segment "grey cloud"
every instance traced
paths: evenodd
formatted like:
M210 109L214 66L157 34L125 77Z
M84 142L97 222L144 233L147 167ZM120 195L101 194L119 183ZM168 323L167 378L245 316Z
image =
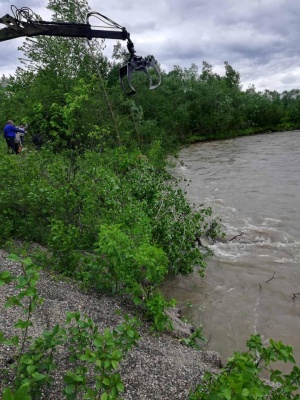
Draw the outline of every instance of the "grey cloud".
M158 50L159 54L167 60L171 58L182 59L186 60L193 59L200 57L204 57L205 53L197 44L190 42L183 42L179 43L174 40L170 40L161 45Z
M16 39L13 46L11 42L5 41L7 42L1 42L0 44L1 48L0 65L0 75L9 75L9 74L13 75L16 69L19 64L19 60L18 59L21 55L21 53L17 51L17 48L21 43L20 39Z
M252 60L256 63L260 61L265 61L271 58L274 58L274 54L281 53L284 49L284 43L282 40L275 38L267 41L259 40L259 38L256 38L247 42L245 41L239 40L223 43L223 47L222 54L226 53L231 55L234 59L243 58L248 58ZM216 46L220 48L222 46Z
M132 35L135 35L140 32L152 32L156 30L157 28L157 26L155 22L153 21L141 21L137 20L135 23L131 23L127 25L125 25L126 29L131 32Z
M281 80L281 82L285 85L287 85L295 87L299 81L299 77L298 77L295 75L286 75L288 76L284 76Z
M24 7L31 8L35 13L36 8L40 9L38 10L45 9L43 2L44 4L44 2L40 0L12 0L14 1L8 0L1 0L0 6L1 16L7 14L7 13L11 14L11 7L12 5L16 7L16 8L20 8ZM2 15L2 10L4 11Z
M201 68L203 59L223 71L225 60L241 75L242 82L257 84L260 86L268 84L273 86L269 89L289 87L292 85L300 87L299 57L300 29L299 19L300 11L300 2L295 0L253 0L249 1L229 0L154 0L150 2L146 0L121 0L117 2L107 2L100 4L98 0L89 0L91 10L100 12L125 27L129 32L139 55L153 54L166 71L172 69L174 65L189 68L193 62ZM0 73L11 67L20 55L17 51L16 42L11 40L10 55L5 44L0 42ZM44 18L50 13L46 8L49 0L12 0L17 7L27 6ZM11 0L0 0L0 16L10 12Z

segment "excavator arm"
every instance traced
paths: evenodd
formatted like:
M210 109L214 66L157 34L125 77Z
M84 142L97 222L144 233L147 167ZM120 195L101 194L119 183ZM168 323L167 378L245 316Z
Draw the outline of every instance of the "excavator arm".
M161 84L161 76L155 60L151 57L143 58L135 55L135 51L133 43L130 38L129 32L123 27L103 15L96 12L90 12L86 18L86 23L75 23L71 22L67 23L61 22L37 21L31 18L30 8L23 8L15 11L13 16L7 14L0 19L0 23L7 27L0 29L0 41L4 41L22 37L30 37L42 35L47 36L76 37L81 37L89 39L96 38L123 40L127 40L127 46L129 53L128 63L120 68L119 77L120 83L123 90L127 95L131 95L136 92L132 84L132 74L136 71L140 71L146 74L150 83L150 89L155 89ZM92 16L97 17L106 23L109 29L92 29L88 19ZM150 74L149 69L153 69L154 73ZM155 82L152 81L154 76Z

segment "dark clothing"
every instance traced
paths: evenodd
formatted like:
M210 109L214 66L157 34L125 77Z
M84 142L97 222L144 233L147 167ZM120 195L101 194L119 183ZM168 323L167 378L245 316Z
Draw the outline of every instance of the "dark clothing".
M11 150L11 153L14 154L15 152L15 138L13 137L6 137L6 139L7 145L9 150Z

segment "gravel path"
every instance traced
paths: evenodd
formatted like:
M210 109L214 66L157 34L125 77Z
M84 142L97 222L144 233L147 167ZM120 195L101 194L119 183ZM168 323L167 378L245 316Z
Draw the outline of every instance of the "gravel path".
M169 334L161 334L157 336L150 333L145 323L139 330L141 338L138 343L128 354L120 366L120 372L125 388L122 398L130 400L167 400L188 399L188 394L200 381L205 370L217 370L220 365L220 359L217 353L197 351L180 343L178 339L190 332L190 327L175 316L173 316L175 330ZM51 278L48 273L41 271L38 285L39 293L44 299L43 304L34 312L33 319L34 326L30 330L30 334L35 337L41 334L45 329L49 330L57 324L63 324L67 311L79 311L83 314L90 316L99 327L101 331L106 327L113 328L122 322L125 314L133 317L133 312L129 305L118 299L95 293L84 293L75 284ZM13 324L20 315L19 308L4 308L6 297L14 293L14 286L10 284L0 287L0 331L4 332L6 337L10 337L15 331ZM61 392L63 372L68 368L63 362L55 376L55 382L50 393L42 395L41 399L54 400L65 399ZM14 274L19 274L21 270L19 264L7 259L7 253L0 250L0 271L7 270ZM0 370L12 356L12 350L0 344ZM0 375L0 389L2 378ZM60 355L62 360L66 358Z

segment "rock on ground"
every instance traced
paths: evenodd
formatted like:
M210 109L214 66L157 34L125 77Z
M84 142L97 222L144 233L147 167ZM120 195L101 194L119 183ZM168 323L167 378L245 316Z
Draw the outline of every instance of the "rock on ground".
M176 328L175 332L166 333L152 334L148 329L147 324L143 324L139 331L141 338L133 349L128 352L119 369L125 388L122 398L126 400L167 400L188 399L189 392L200 382L205 371L217 371L220 366L220 359L217 353L199 351L181 344L178 338L188 336L191 326L183 323L177 316L177 312L169 312ZM38 307L33 315L33 326L30 330L30 336L38 337L45 330L49 330L57 324L63 324L67 311L77 311L92 318L101 331L106 327L111 329L123 322L124 315L134 316L134 309L120 298L111 297L94 292L86 293L80 290L75 283L70 283L58 278L53 279L47 272L41 271L38 286L40 296L44 298L43 304ZM14 286L10 284L0 287L0 331L3 331L6 337L10 337L16 333L14 322L21 316L19 308L4 308L6 297L14 293ZM42 395L41 399L54 400L64 399L61 391L63 383L62 378L64 372L68 367L64 362L66 355L60 353L60 368L55 375L55 382L49 392ZM21 270L20 264L7 259L8 253L0 250L0 271L9 270L13 274L20 274ZM0 373L3 366L13 357L11 349L0 344ZM3 380L0 375L0 387Z

